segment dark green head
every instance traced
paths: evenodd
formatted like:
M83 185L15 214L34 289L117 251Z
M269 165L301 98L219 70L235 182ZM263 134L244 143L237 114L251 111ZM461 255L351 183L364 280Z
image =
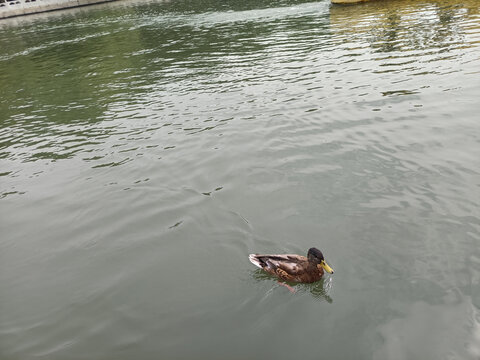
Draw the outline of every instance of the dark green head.
M321 251L314 247L313 247L308 250L307 258L308 256L309 261L319 263L324 259L323 253Z
M308 251L307 257L309 261L310 262L316 264L316 265L321 267L326 271L331 274L335 273L334 272L332 268L325 262L324 257L322 252L316 248L312 247Z

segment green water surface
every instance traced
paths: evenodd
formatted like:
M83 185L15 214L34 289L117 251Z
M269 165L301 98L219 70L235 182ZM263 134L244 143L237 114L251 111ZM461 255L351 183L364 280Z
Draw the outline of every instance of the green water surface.
M257 359L401 360L480 359L480 3L476 0L398 0L370 2L356 6L331 6L328 1L276 0L176 0L168 1L122 1L96 6L0 21L0 360ZM298 285L294 295L248 262L248 253L305 253L312 245L321 249L336 273L313 285Z

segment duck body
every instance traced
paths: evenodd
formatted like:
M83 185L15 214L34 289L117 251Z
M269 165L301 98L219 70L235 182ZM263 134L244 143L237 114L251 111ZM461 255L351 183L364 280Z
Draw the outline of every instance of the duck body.
M277 277L281 280L302 283L312 283L320 280L326 271L333 274L333 269L331 269L325 261L321 252L315 248L311 248L308 252L307 257L294 254L282 254L274 255L250 254L249 259L253 264L270 274Z

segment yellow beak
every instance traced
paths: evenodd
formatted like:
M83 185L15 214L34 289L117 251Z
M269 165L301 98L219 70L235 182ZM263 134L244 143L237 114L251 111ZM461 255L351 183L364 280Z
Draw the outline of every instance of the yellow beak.
M323 259L320 264L321 267L326 271L331 274L335 273L334 272L334 271Z

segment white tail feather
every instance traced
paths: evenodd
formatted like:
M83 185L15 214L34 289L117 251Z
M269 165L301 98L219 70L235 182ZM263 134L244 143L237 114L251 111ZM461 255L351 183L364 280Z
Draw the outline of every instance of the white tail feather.
M256 266L260 268L262 268L262 266L260 262L257 258L257 255L255 254L250 254L249 257L250 262Z

